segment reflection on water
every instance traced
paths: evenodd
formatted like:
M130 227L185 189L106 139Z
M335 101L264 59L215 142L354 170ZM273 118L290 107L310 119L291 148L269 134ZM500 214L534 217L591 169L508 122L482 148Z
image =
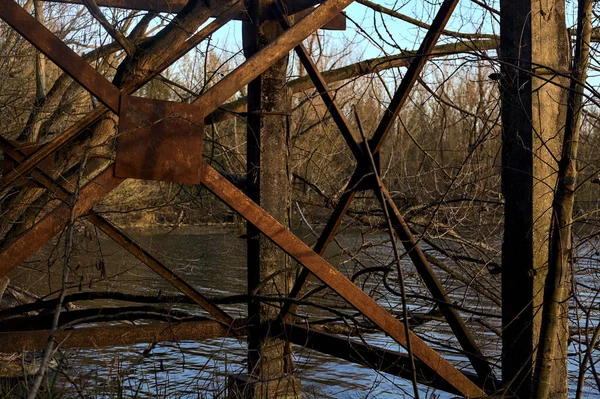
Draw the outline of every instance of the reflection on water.
M223 395L229 375L244 372L245 342L234 339L216 339L199 342L162 343L66 352L68 370L82 392L96 391L95 397L117 397L121 391L128 397L219 397ZM169 233L158 230L133 230L129 232L152 253L204 294L210 296L225 296L246 293L245 240L232 230L207 227L203 228L181 228ZM405 394L411 396L412 386L405 380L295 346L295 365L307 397L358 398L396 398ZM110 240L102 239L79 246L85 249L74 254L74 263L85 281L94 280L92 284L76 287L82 290L106 290L151 295L178 293L175 289ZM351 252L342 254L341 248L332 246L325 258L350 277L355 272L356 262L360 263L360 268L390 263L392 254L384 234L374 234L367 237L360 234L340 234L338 240L342 247ZM48 265L44 263L35 264L13 276L16 280L42 292L58 290L60 273L47 277ZM476 323L469 323L485 353L499 360L499 336ZM440 321L430 321L425 328L416 329L423 337L450 344L453 336L448 326ZM405 261L409 291L414 294L426 294L409 263ZM399 346L382 334L367 334L366 338L370 343L393 350L400 350ZM357 281L362 288L376 297L382 292L380 279L369 278ZM456 364L469 367L464 357L448 348L432 345ZM456 300L465 300L465 290L445 280L445 285ZM398 299L379 296L380 303L395 312L401 312ZM244 305L225 305L224 309L234 317L245 317ZM479 299L475 306L481 311L498 314L492 302ZM423 313L431 309L430 304L415 302L410 309L416 313ZM332 295L322 297L322 303L335 306L346 306ZM443 392L435 392L423 387L423 397L453 397ZM124 303L94 301L94 306L116 306ZM326 315L322 310L302 309L320 318ZM199 312L199 308L186 305L174 305L183 310ZM500 328L498 318L487 322ZM587 398L600 397L596 392L588 392ZM356 256L359 247L365 249ZM465 303L470 305L468 295Z

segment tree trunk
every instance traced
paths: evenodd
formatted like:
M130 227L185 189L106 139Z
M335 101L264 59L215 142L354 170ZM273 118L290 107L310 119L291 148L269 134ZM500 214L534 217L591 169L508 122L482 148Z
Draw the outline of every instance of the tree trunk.
M577 175L577 160L582 101L584 88L579 82L586 82L589 59L589 45L591 37L592 0L579 0L576 50L567 104L568 108L563 142L562 155L559 164L558 182L554 201L550 252L542 318L542 330L538 352L536 371L537 388L536 397L540 399L548 397L554 384L556 366L561 367L567 355L568 343L565 337L568 333L568 301L570 289L573 209Z
M503 379L508 388L519 398L529 398L534 390L533 372L540 335L543 295L548 263L548 248L557 164L554 157L558 154L559 136L565 123L566 101L565 78L558 76L556 72L563 74L568 70L570 52L565 21L565 3L560 0L530 1L501 0L501 52L503 77L501 86L503 135L502 164L502 190L505 200L505 227L502 252L503 328ZM556 360L549 397L567 398L567 378L566 351ZM560 340L566 348L568 330L564 324ZM566 324L566 318L561 318L561 323Z

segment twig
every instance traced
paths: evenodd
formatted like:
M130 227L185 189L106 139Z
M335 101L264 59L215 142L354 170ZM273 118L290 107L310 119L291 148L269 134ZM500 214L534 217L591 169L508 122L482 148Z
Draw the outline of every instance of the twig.
M73 238L75 218L75 206L79 197L80 186L82 175L85 169L87 155L85 155L80 167L76 187L70 204L70 216L65 239L65 250L63 267L62 288L57 305L56 306L52 324L52 328L50 332L46 349L39 369L36 374L32 388L26 399L35 399L39 390L53 352L54 340L55 333L58 329L60 315L65 297L70 267L70 260L73 243Z
M415 399L419 399L419 394L414 356L412 351L410 326L405 285L402 269L395 236L387 204L384 195L381 182L370 146L363 130L361 120L355 107L354 112L358 127L364 146L364 150L368 155L371 171L376 180L378 192L376 193L380 196L384 215L386 220L394 254L395 260L401 292L403 318L406 337L406 348L409 358L412 374L412 382Z
M590 360L595 346L600 336L600 324L599 322L594 331L592 338L587 347L586 352L581 364L579 373L576 394L576 399L580 399L582 397L583 389L583 385L585 380L585 376L587 365Z
M127 55L131 56L135 53L136 47L128 38L111 24L108 21L94 0L83 0L84 4L90 13L103 27L112 38L122 46Z

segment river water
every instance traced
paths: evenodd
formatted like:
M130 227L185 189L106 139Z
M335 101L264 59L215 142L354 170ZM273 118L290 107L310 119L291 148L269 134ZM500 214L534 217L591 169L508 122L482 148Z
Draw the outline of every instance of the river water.
M93 397L112 397L169 398L223 397L228 376L244 372L245 342L234 339L217 339L199 342L160 343L150 346L146 344L97 350L69 350L64 353L64 369L71 378L75 391L93 393ZM127 231L148 250L207 296L227 296L246 293L245 240L236 229L220 227L194 227L170 231L162 229L135 229ZM115 291L151 295L178 293L175 289L113 242L93 234L82 234L90 238L77 243L78 250L73 254L71 282L74 290ZM294 357L297 376L301 379L304 395L309 398L394 398L411 395L412 387L408 381L296 346ZM350 276L357 268L386 265L392 261L392 252L387 241L387 235L380 233L365 234L355 231L346 231L337 236L338 242L331 245L326 257L331 263ZM49 248L33 262L13 277L38 293L59 289L58 264L46 261L53 252ZM426 339L435 339L433 346L454 363L468 368L468 363L463 356L444 345L454 343L450 329L442 321L432 321L416 330ZM484 351L498 362L500 351L499 336L477 323L468 323ZM452 286L449 279L445 285L455 300L472 305L482 312L500 314L492 303L479 297L472 303L463 289ZM409 293L427 294L409 262L403 259ZM398 345L381 333L365 334L366 340L381 347L401 351ZM358 280L366 291L375 294L382 291L377 279ZM385 307L399 313L401 309L399 301L388 296L377 298ZM223 305L233 317L245 317L245 305ZM348 311L347 307L332 295L325 295L320 302ZM423 387L422 397L451 398L449 394ZM416 313L423 313L431 308L430 304L417 301L410 309ZM323 311L309 309L314 320L328 315ZM487 324L499 329L500 319L486 318ZM200 312L197 308L184 305L175 305L182 310ZM589 390L584 397L600 399L599 393ZM104 301L101 306L117 306L125 303ZM310 243L313 239L308 232L298 231ZM51 278L47 277L48 268L55 269Z

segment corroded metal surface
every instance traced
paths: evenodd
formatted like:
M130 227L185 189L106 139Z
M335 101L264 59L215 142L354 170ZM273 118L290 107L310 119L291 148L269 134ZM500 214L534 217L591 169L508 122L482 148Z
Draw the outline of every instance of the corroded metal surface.
M198 184L201 180L203 131L204 116L197 107L189 104L149 99L123 95L121 101L115 168L115 175L119 177L175 182L187 184Z
M303 266L307 268L324 283L402 346L406 347L407 343L404 325L348 279L281 224L223 177L209 165L204 165L202 184L224 202L248 221L257 227L261 232ZM486 395L481 389L417 336L411 332L410 337L412 349L415 357L432 369L445 381L467 397L480 397Z
M0 253L0 277L6 276L12 270L41 248L48 241L59 233L66 227L71 215L70 203L72 199L68 198L39 221L31 228L18 237ZM88 212L94 204L103 198L111 191L123 182L122 178L115 177L113 164L81 188L80 193L74 207L74 216L78 217Z
M70 217L69 202L75 202L74 213L76 217L86 214L94 204L124 181L120 176L194 183L201 182L227 204L256 226L271 240L304 266L307 275L309 270L401 345L406 346L406 334L401 323L261 208L249 199L209 166L201 164L202 142L201 127L206 116L248 83L257 77L314 31L335 19L352 0L328 0L316 8L264 48L237 68L200 97L194 106L149 100L141 100L122 95L120 91L92 68L11 0L0 0L0 16L101 100L107 106L97 108L49 144L36 152L2 179L2 189L7 188L21 176L33 171L39 163L71 140L96 121L109 109L121 114L121 122L117 165L112 165L83 187L77 199L69 199L54 209L0 253L0 276L5 275L65 227ZM408 95L441 31L458 0L446 0L375 133L371 150L377 152ZM483 396L484 392L414 334L410 333L410 340L415 356L455 390L469 397ZM354 195L354 189L345 193L319 242L321 252L333 236ZM201 31L205 36L193 36L198 42L232 18L238 18L240 9L232 11L217 23L210 24ZM167 66L193 47L186 44L163 66ZM358 167L352 181L362 178L365 170ZM317 85L321 84L315 67L311 72ZM131 94L138 86L125 89L123 94ZM124 245L128 245L127 236L118 236ZM330 106L335 106L334 100L325 98ZM356 152L358 163L365 160ZM147 253L139 252L137 256L148 257ZM340 126L348 124L338 117ZM327 86L321 85L322 92L327 92ZM348 140L350 147L356 141ZM113 233L119 229L107 229ZM110 337L105 342L114 342ZM96 220L101 226L103 220Z
M193 340L197 341L208 339L235 336L236 331L218 322L211 320L192 321L175 324L161 323L133 326L105 326L81 328L56 332L54 339L62 348L72 348L91 349L112 346L131 345L140 343L169 342L175 342L185 340ZM35 331L11 332L0 333L0 352L9 353L28 351L42 350L46 348L50 334L50 330L39 330Z

